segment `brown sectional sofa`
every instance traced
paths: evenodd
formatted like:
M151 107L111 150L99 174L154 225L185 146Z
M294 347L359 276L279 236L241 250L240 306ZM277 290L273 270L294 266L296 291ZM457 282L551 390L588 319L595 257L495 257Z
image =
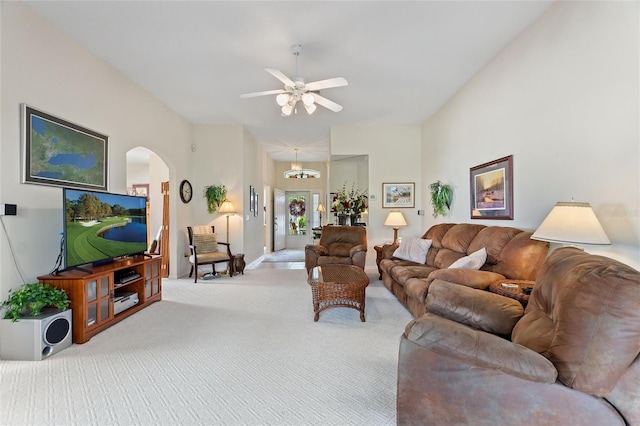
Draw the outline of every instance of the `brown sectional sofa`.
M432 281L427 298L427 314L410 322L401 338L398 367L397 422L402 425L454 424L493 425L640 425L640 272L615 260L587 253L575 248L561 248L553 251L541 268L526 309L510 298L438 280ZM511 339L498 336L496 332Z
M421 237L432 241L424 264L393 258L396 245L385 245L382 250L382 259L379 265L382 275L383 283L416 318L425 314L425 303L429 286L436 279L480 289L486 289L494 281L508 279L534 281L541 266L544 262L549 248L549 243L529 239L533 233L510 227L487 226L476 224L459 224L446 223L433 226ZM484 247L487 252L487 260L480 270L458 269L447 269L453 262Z

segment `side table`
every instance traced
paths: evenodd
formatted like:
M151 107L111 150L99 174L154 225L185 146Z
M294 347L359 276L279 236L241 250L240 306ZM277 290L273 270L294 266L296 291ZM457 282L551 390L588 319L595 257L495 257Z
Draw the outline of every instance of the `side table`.
M517 300L526 308L530 295L530 292L526 293L522 290L534 288L535 281L519 280L512 280L506 279L504 280L499 280L495 281L489 285L489 291L497 294ZM518 287L512 288L504 287L502 284L516 285Z
M234 275L240 274L244 275L244 269L246 264L244 258L244 254L242 253L238 253L234 255L233 256L233 266L231 269L231 274Z

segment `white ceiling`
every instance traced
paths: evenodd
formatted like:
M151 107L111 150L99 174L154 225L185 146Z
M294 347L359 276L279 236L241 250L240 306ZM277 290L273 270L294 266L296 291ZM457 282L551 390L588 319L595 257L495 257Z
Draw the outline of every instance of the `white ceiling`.
M289 161L293 159L293 147L299 147L300 161L320 161L328 159L330 128L336 125L395 125L420 124L437 109L550 5L547 1L369 1L320 2L296 1L259 2L237 1L32 1L28 6L82 43L89 49L192 123L242 124L261 142L276 160ZM324 90L322 94L345 108L337 114L321 107L310 117L302 107L291 117L282 117L274 96L240 99L239 94L282 88L282 84L264 70L265 66L275 68L290 76L295 75L295 59L288 47L301 42L303 51L299 58L299 72L306 82L341 76L348 80L349 86Z

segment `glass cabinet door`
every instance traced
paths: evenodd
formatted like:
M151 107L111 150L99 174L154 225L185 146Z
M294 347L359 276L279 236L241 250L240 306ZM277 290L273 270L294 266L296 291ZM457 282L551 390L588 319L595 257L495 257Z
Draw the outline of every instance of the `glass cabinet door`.
M86 327L90 327L110 319L112 315L110 283L110 275L105 275L94 280L88 281L85 283L87 302L87 310Z

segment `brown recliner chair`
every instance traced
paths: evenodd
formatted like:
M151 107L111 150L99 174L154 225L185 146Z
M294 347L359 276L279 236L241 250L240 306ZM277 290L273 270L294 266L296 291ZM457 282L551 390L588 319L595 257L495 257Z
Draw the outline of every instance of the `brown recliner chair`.
M321 266L327 264L343 264L354 265L364 269L366 258L367 245L366 228L358 226L330 226L322 227L322 234L318 245L305 245L305 265L308 273L314 266Z
M562 248L554 251L542 267L523 316L518 302L502 296L438 280L431 284L427 298L427 314L409 323L401 339L398 368L397 423L403 425L423 424L524 425L578 424L585 425L640 424L640 272L615 260L586 253L576 248ZM510 334L512 342L495 334Z

